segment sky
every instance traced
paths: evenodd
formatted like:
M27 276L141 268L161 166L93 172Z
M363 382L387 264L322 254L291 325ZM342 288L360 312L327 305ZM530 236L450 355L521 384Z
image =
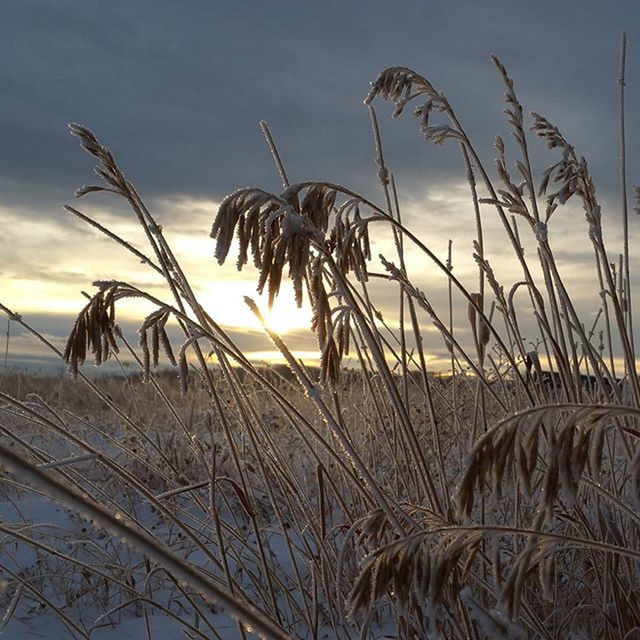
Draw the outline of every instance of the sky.
M549 1L280 1L148 0L100 2L93 0L2 0L0 11L0 300L60 347L95 280L119 278L163 294L162 284L122 250L62 210L70 202L141 247L145 241L131 213L117 201L100 193L74 203L73 194L77 186L94 182L93 163L68 133L67 122L86 124L109 147L166 232L207 309L254 359L271 359L273 349L242 302L244 294L255 296L255 272L236 272L233 259L221 267L213 260L214 242L208 235L220 200L236 188L254 186L278 193L281 184L258 125L268 121L292 181L325 180L344 184L381 203L369 118L363 100L380 70L390 66L411 66L447 95L488 167L492 167L494 135L509 136L503 113L503 86L488 57L493 53L507 66L526 111L538 111L556 124L580 154L586 156L597 185L613 256L619 249L620 200L618 171L617 84L620 31L628 32L627 116L629 180L640 183L639 129L640 83L640 6L637 2ZM452 145L436 147L423 140L410 113L393 121L389 104L377 103L387 162L395 175L406 224L444 259L449 238L453 239L455 272L472 287L473 216L458 149ZM551 237L563 270L587 319L597 306L591 246L580 207L572 205L552 222ZM317 358L315 338L308 329L309 309L296 310L290 290L285 290L269 320L309 362ZM506 288L520 278L495 217L486 209L487 252ZM12 322L8 360L41 365L49 356ZM442 277L415 255L408 263L415 280L439 304L444 304L446 289ZM379 287L379 307L393 325L397 291ZM537 174L558 158L532 139L532 153ZM135 307L119 310L119 323L133 333L143 310ZM434 368L446 356L440 336L432 335L428 347ZM393 252L388 234L376 231L376 249ZM638 237L638 218L631 219L631 238ZM462 327L465 313L456 313Z

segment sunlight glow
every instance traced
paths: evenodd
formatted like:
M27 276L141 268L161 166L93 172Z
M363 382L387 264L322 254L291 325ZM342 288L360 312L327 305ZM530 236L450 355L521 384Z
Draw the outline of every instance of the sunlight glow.
M259 303L265 319L269 327L280 334L286 334L294 331L306 329L310 327L312 315L311 309L307 301L304 302L302 308L297 307L292 289L288 289L281 294L276 300L272 308L268 309L267 301L263 300Z
M249 360L254 362L275 363L286 363L285 357L278 351L258 351L248 352L245 354ZM294 350L292 353L297 360L301 360L308 365L315 365L319 363L320 355L318 351L314 351Z
M292 286L288 283L283 283L281 292L275 301L273 307L269 309L266 295L260 296L255 290L255 281L239 281L235 282L217 282L204 287L198 291L198 295L205 308L217 322L226 326L264 331L262 326L243 300L246 295L254 300L264 317L269 327L278 333L285 335L292 332L306 330L310 328L312 314L310 307L306 299L301 308L297 308Z

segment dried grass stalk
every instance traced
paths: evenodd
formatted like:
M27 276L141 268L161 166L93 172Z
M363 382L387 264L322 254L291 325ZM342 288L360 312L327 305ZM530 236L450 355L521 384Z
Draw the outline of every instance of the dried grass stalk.
M591 406L550 406L541 407L509 417L481 437L467 458L465 471L458 490L458 504L460 515L468 519L472 514L477 494L488 483L495 497L499 497L505 478L514 479L524 496L531 496L533 485L542 482L541 500L548 521L552 518L554 505L561 495L568 507L574 504L583 472L588 467L591 475L596 477L600 474L604 445L604 431L611 426L605 419L625 412L623 407ZM545 464L539 465L539 452Z

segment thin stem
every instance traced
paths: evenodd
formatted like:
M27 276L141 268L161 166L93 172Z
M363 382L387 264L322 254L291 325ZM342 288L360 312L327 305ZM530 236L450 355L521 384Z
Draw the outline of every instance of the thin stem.
M625 77L626 55L626 34L623 30L621 34L620 51L620 69L618 81L619 89L620 150L620 176L621 202L623 218L623 244L625 289L626 319L626 327L629 338L630 346L635 362L635 351L632 316L632 301L631 297L632 291L630 273L628 204L627 195L625 114Z
M282 181L282 185L285 190L289 188L290 182L276 145L266 121L261 121L260 126L262 130L277 168Z

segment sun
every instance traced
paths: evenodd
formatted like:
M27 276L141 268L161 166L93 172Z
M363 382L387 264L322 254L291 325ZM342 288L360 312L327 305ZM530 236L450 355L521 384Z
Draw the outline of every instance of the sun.
M306 299L300 308L297 306L292 288L288 287L280 292L271 309L268 308L266 296L263 296L256 301L260 307L267 325L278 334L287 334L305 329L309 329L312 317L312 311Z
M296 304L293 288L289 282L284 282L271 310L269 309L267 294L258 295L255 289L255 283L251 281L211 282L201 289L199 297L204 306L221 325L242 330L264 331L260 322L245 303L244 297L248 296L256 303L269 328L282 336L310 329L312 311L307 299L299 309Z

